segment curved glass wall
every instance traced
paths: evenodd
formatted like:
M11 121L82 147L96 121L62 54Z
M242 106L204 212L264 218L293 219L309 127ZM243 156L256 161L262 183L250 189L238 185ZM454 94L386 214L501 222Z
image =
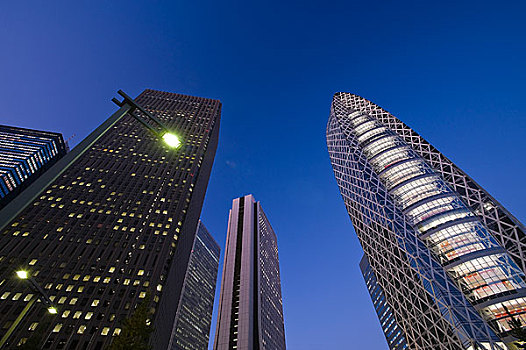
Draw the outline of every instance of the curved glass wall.
M518 315L522 321L526 323L526 298L517 297L517 291L526 287L524 274L488 232L479 219L420 156L416 154L406 142L376 119L366 114L356 112L349 115L352 131L361 145L364 154L398 206L404 213L409 223L413 226L429 249L433 252L450 276L472 304L490 304L481 310L481 314L497 331L502 332L509 330L507 308L511 314ZM498 297L499 303L491 304L491 300Z

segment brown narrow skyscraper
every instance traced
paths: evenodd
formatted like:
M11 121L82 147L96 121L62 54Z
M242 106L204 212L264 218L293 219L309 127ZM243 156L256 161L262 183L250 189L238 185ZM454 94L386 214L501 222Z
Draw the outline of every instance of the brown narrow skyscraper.
M30 341L45 349L106 349L117 335L126 333L122 322L145 300L153 314L144 323L154 326L150 342L154 349L167 349L176 312L218 141L221 102L214 100L145 89L134 101L160 120L169 131L178 135L182 142L180 148L171 148L160 138L128 113L131 104L121 104L121 108L0 212L0 335L9 349ZM27 281L17 280L14 271L24 268L49 297L59 313L49 315L41 303L31 303L42 294ZM16 318L26 311L26 315L19 323Z
M259 202L251 195L234 199L229 218L219 308L214 346L214 350L286 350L280 279L277 238Z

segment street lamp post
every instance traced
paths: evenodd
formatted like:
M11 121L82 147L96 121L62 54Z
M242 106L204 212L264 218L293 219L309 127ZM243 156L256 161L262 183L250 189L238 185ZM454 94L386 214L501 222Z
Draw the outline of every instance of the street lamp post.
M53 315L58 313L57 309L47 295L40 285L35 281L28 271L24 270L16 270L16 276L20 279L29 281L32 289L40 295L30 299L30 300L15 320L8 330L0 340L0 349L3 347L11 335L33 306L38 299L42 299L44 303L47 307L48 312Z
M149 130L157 137L163 140L167 146L176 149L182 146L182 142L178 136L167 128L158 118L154 116L137 103L129 96L121 90L118 90L118 94L124 98L122 102L113 97L112 101L121 108L116 112L96 130L82 141L77 147L67 154L42 176L38 179L9 206L0 211L0 229L4 227L29 203L40 194L41 190L46 187L61 174L81 155L99 139L101 135L125 115L129 115L139 122ZM49 314L56 314L59 312L39 284L31 277L29 272L25 270L16 271L16 276L20 279L29 281L31 286L40 296L31 299L22 311L6 333L0 340L0 350L4 346L10 336L33 306L38 299L41 299L48 308Z

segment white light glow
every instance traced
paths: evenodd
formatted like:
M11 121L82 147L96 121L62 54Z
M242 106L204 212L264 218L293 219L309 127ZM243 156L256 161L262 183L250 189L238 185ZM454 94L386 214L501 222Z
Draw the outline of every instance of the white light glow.
M171 133L165 133L162 138L169 147L176 148L180 147L182 143L176 135Z

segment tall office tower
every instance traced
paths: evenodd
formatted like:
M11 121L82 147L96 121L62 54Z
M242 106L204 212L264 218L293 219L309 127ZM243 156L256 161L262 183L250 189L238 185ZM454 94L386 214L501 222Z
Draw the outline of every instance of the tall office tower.
M373 272L366 256L363 256L359 265L372 301L390 350L402 350L407 349L407 344L402 330L398 325L394 316L393 311L387 302L383 290L378 284L376 277Z
M327 131L328 148L336 180L357 234L371 267L410 349L464 349L477 346L489 349L499 349L510 340L507 310L526 324L525 241L524 226L473 180L414 131L385 110L365 99L351 93L338 93L334 95Z
M123 333L123 320L132 314L137 305L145 302L153 314L148 321L154 328L150 341L153 349L167 350L200 214L218 141L221 103L215 100L145 89L135 101L159 119L171 131L179 135L183 143L179 149L170 148L143 124L130 115L128 111L144 117L137 109L132 110L133 102L120 103L121 108L0 212L0 336L4 336L13 323L17 325L7 341L9 347L22 344L34 334L39 334L38 342L46 349L102 349L109 346L113 337ZM14 279L14 270L24 266L52 300L58 310L58 316L49 315L40 303L35 303L20 323L15 322L22 309L37 295L26 281ZM22 199L28 200L29 204L20 203Z
M252 195L248 195L233 200L233 204L229 214L229 218L218 315L214 346L214 350L277 350L286 349L277 242L276 236L259 202L256 202Z
M0 125L0 209L2 208L19 193L26 188L39 176L50 167L67 152L67 147L61 134L57 133Z
M187 270L182 293L177 312L171 339L168 349L175 350L201 350L208 349L209 336L218 270L220 253L220 248L201 221L199 222Z

